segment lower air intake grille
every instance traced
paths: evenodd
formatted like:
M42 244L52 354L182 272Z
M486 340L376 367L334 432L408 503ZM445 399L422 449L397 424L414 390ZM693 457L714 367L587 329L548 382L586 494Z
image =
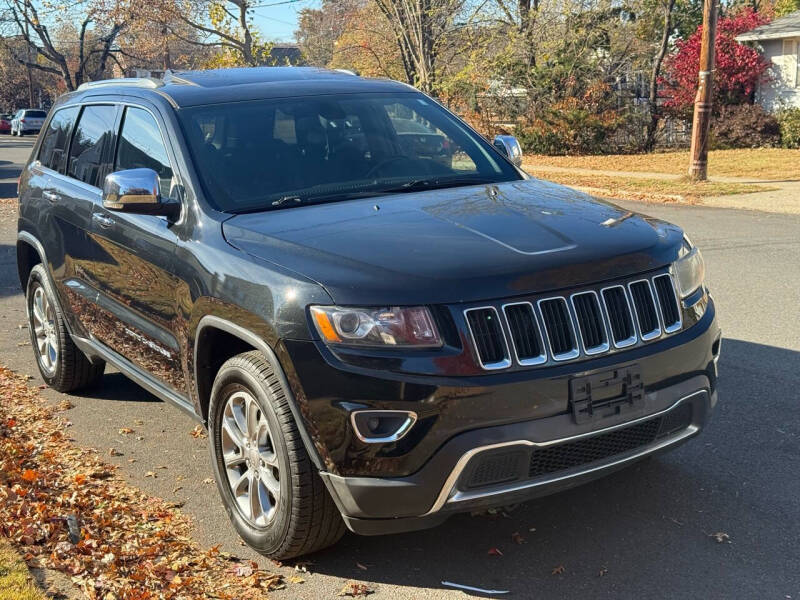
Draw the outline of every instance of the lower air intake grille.
M486 486L514 480L520 477L524 468L525 453L518 450L474 458L476 462L466 483L466 488L472 488Z
M532 452L528 475L533 478L572 468L611 457L615 455L627 452L651 443L656 439L661 426L662 416L642 423L608 433L571 442L543 448L537 448Z
M568 357L578 354L567 304L565 298L553 298L540 301L540 307L548 340L555 359Z
M497 312L494 308L478 308L466 312L466 316L480 361L484 368L499 368L508 366L508 358L501 324Z
M671 332L681 327L681 319L675 289L670 275L665 274L654 278L653 281L664 322L664 327L667 332Z
M652 337L657 337L660 333L660 329L657 312L649 282L645 280L641 280L630 284L630 289L641 333L643 339L648 339Z

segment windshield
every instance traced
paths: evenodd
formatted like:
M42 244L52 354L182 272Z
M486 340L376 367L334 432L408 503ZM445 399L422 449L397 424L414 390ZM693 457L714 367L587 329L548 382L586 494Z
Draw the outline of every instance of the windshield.
M230 212L248 212L391 193L518 180L521 175L487 143L431 100L417 93L298 97L193 107L178 111L198 172L210 201L219 210Z

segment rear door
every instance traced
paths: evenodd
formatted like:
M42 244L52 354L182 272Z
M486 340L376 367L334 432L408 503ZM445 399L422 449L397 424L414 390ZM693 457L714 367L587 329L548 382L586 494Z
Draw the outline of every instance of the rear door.
M118 107L113 104L87 104L81 108L72 106L73 116L77 113L77 121L69 135L69 144L64 148L56 148L53 163L59 167L50 171L50 179L43 193L49 211L51 224L49 230L53 232L63 260L61 268L53 270L59 292L73 331L81 335L94 334L96 330L96 312L97 284L93 277L94 265L103 258L103 250L91 236L93 215L101 200L101 187L113 149L114 131L118 116ZM42 145L43 151L47 146L52 126L48 126Z
M178 392L185 393L186 387L180 360L180 349L176 336L177 324L176 297L179 281L173 274L177 237L166 217L130 214L107 210L98 204L94 207L92 237L94 244L102 250L92 265L92 278L98 290L95 336L106 345ZM151 168L159 174L161 196L170 197L175 177L155 111L141 106L127 105L123 109L111 170L115 172L135 168Z

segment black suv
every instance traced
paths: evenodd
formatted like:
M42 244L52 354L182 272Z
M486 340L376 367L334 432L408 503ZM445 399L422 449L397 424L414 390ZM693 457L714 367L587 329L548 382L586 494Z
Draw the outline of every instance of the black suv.
M456 512L506 505L576 485L686 440L701 431L716 400L716 366L721 340L700 254L678 227L528 176L518 168L521 152L512 137L489 143L434 100L402 83L361 78L345 72L298 68L257 68L168 74L164 80L115 80L89 84L58 99L19 181L18 275L26 288L31 337L41 375L55 389L68 392L100 381L106 362L207 425L218 490L235 527L249 545L274 558L297 556L333 544L347 528L359 534L378 534L430 527Z

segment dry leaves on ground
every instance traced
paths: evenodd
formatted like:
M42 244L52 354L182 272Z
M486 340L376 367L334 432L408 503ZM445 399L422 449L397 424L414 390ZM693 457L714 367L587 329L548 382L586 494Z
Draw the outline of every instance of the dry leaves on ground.
M67 573L89 598L142 600L195 598L199 597L229 599L262 598L265 591L283 585L280 576L260 570L254 563L239 563L216 547L204 552L189 536L190 524L188 517L166 503L126 484L115 472L116 467L103 463L96 451L80 448L70 443L64 432L64 421L57 409L46 405L35 390L27 385L25 377L0 366L0 533L10 539L31 567L46 567Z

